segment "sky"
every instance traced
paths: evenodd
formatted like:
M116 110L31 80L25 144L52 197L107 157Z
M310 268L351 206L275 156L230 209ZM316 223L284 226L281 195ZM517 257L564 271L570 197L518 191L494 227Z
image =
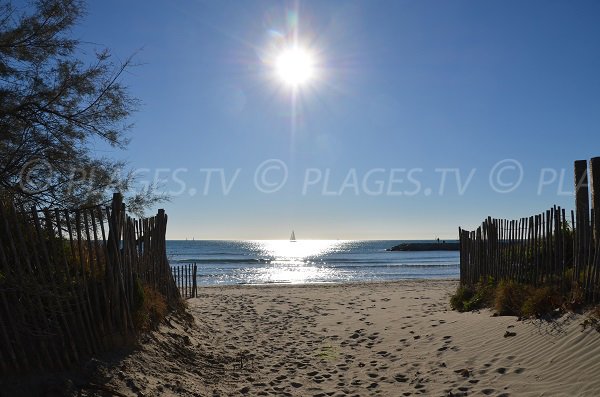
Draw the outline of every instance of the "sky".
M286 1L110 0L89 2L86 15L72 33L90 49L107 47L118 62L134 54L136 65L122 79L142 105L132 119L131 142L126 152L97 146L97 153L126 160L138 173L141 184L157 182L172 200L161 204L169 216L168 239L286 239L293 228L298 239L457 239L458 228L475 229L486 216L512 219L536 214L554 205L573 209L573 161L600 155L600 3L594 1ZM312 56L314 78L294 88L277 76L276 57L295 43Z

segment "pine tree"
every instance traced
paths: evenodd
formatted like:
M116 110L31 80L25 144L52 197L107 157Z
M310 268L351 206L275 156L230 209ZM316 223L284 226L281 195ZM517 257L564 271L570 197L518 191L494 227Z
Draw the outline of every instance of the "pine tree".
M122 81L124 71L133 66L131 59L115 64L107 50L96 52L93 62L86 61L81 42L70 37L71 30L81 19L84 13L84 4L78 0L38 0L25 10L18 10L10 3L0 4L0 195L21 205L53 206L65 208L96 204L105 201L113 191L126 192L134 182L133 173L126 171L126 163L96 155L92 144L102 141L123 150L127 145L128 118L138 105L137 99L131 96ZM129 196L129 208L139 213L144 208L164 198L150 189Z

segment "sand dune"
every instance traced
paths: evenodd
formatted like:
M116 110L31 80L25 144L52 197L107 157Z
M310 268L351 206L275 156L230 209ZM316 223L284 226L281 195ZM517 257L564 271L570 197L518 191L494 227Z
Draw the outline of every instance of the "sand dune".
M460 313L450 311L447 296L456 288L456 281L428 281L313 286L215 287L201 289L199 298L188 301L189 310L196 320L193 326L177 317L148 337L138 351L106 370L97 380L126 395L158 396L162 395L207 396L215 395L330 396L407 396L416 395L449 396L472 395L515 396L596 396L600 390L600 334L594 331L581 332L581 315L567 315L555 322L519 321L514 317L492 317L492 312Z

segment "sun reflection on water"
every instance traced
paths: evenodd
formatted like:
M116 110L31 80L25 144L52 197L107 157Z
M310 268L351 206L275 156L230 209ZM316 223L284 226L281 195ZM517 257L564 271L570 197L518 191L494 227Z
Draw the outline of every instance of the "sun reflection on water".
M285 240L265 240L261 241L253 241L257 246L256 248L262 251L265 256L271 256L277 261L289 261L302 262L313 257L321 256L337 249L344 242L335 240L300 240L293 242Z
M253 282L262 283L305 283L314 280L325 280L334 279L336 270L328 267L322 266L315 262L315 258L323 256L330 252L336 251L346 241L332 240L300 240L293 242L285 240L263 240L248 242L252 249L258 252L262 256L270 259L269 265L256 269L251 276Z

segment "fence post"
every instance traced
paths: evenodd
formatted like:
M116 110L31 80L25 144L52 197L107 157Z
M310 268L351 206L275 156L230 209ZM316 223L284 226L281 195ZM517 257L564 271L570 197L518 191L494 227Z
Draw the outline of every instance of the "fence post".
M464 264L463 253L463 240L462 231L460 227L458 228L459 244L459 281L460 279L459 284L462 285L463 283L463 268Z
M585 218L589 218L589 192L588 187L587 164L586 160L578 160L574 162L575 184L576 218L581 218L583 222Z
M589 195L587 169L587 161L583 160L577 160L574 162L575 184L575 211L576 225L575 232L577 236L576 256L577 260L578 270L584 270L584 260L586 256L585 248L588 240L586 230L589 223Z
M197 297L197 265L195 262L193 265L193 281L192 279L193 285L193 297Z
M589 164L590 172L590 183L591 187L592 207L594 214L593 225L594 223L594 230L593 232L595 245L597 248L600 244L600 157L595 157L590 160Z

